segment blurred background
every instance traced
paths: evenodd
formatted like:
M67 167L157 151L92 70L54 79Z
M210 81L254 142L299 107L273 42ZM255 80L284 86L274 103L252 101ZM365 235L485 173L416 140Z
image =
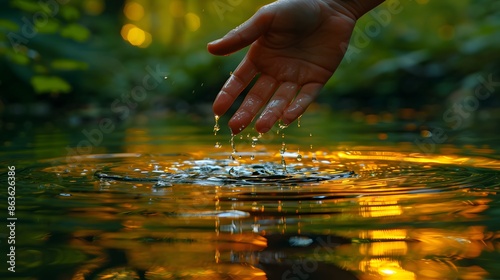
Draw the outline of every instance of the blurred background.
M179 115L201 121L213 121L211 103L220 88L244 55L244 50L228 57L214 57L206 51L206 43L218 38L248 18L260 7L273 1L211 0L126 0L120 1L86 0L3 0L0 4L0 113L2 130L8 129L8 124L23 119L36 121L59 120L70 125L96 121L104 116L126 121L128 115L143 114L147 119L166 116ZM317 109L333 110L357 120L375 123L385 120L410 119L423 123L435 120L442 122L444 113L455 104L469 100L472 116L459 125L487 125L495 129L499 114L498 90L479 102L478 107L474 102L474 90L481 86L481 78L499 82L500 2L487 0L461 1L402 0L386 2L361 19L347 56L310 111ZM162 81L155 79L149 81L155 88L135 93L137 98L130 100L132 91L138 86L144 87L144 78L152 71L168 77ZM390 4L397 8L397 13L389 12L389 18L380 16L389 11ZM410 127L418 130L418 124Z

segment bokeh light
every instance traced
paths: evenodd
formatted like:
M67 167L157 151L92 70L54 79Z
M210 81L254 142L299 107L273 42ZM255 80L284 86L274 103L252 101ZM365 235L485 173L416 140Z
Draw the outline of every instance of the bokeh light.
M134 25L135 24L125 24L122 28L120 33L121 33L122 38L130 43L131 45L136 46L143 48L147 47L151 44L152 40L151 34Z
M185 16L186 24L189 31L195 31L199 29L201 24L201 22L199 16L193 13L187 13Z
M140 4L136 2L129 2L125 5L124 9L124 13L127 18L134 21L138 21L142 19L144 16L144 7Z

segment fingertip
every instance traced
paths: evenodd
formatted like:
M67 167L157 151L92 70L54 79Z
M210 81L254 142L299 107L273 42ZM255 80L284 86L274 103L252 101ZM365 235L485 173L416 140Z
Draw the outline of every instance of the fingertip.
M270 130L270 127L267 122L263 122L260 118L256 123L255 126L255 130L260 133L265 133Z
M244 111L237 111L229 121L228 124L233 134L234 135L238 134L244 130L251 122L252 121L252 117L248 112Z
M226 92L222 91L221 90L215 99L212 107L214 114L221 116L222 115L227 111L233 102L234 101Z
M246 127L245 125L238 123L234 121L230 121L228 124L231 131L232 135L236 135L242 132Z
M267 132L272 128L266 125L257 125L256 123L255 130L259 133L265 133Z
M259 133L264 133L268 132L271 129L278 119L278 118L268 113L265 113L256 121L255 128Z
M285 110L281 118L282 123L287 126L289 125L294 121L303 113L303 109L298 106L295 106L295 108Z
M223 38L222 38L215 40L207 44L207 48L208 52L214 55L224 55L226 54L220 46L220 44L223 40Z
M209 47L217 44L221 41L222 41L222 38L218 38L220 39L217 39L208 43L208 45Z
M225 112L225 110L222 106L217 103L214 103L212 107L212 110L214 114L218 116L222 116Z

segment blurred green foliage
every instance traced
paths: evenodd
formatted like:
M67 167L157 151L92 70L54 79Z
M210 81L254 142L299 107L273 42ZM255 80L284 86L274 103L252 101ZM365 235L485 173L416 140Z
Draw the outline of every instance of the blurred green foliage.
M12 93L13 87L21 100L31 100L30 95L34 94L59 93L68 93L73 91L71 83L66 79L61 77L61 72L68 72L87 68L87 63L77 58L65 55L62 49L67 46L65 41L85 42L90 37L90 32L87 27L78 22L81 18L78 1L72 1L62 5L55 1L10 0L9 7L2 8L2 17L0 21L0 30L4 31L0 34L0 54L5 65L1 68L3 77L8 77L11 86L3 90ZM10 97L17 94L9 94Z
M237 66L245 51L226 57L213 57L206 52L206 43L219 37L248 18L261 6L272 1L253 1L135 0L144 7L144 20L135 22L124 17L124 7L132 1L73 0L65 1L11 0L2 2L0 12L0 73L2 77L0 85L3 112L9 103L45 102L71 110L93 104L105 108L141 83L147 72L145 68L159 66L168 78L156 88L147 93L147 98L137 108L186 108L194 104L211 102L229 74ZM356 36L364 36L368 43L361 46L351 43L351 49L333 78L326 86L319 100L341 109L354 109L365 106L385 110L439 103L456 90L473 88L478 82L474 77L478 74L498 74L500 59L497 48L500 42L500 2L484 0L466 1L440 0L393 0L380 6L359 21ZM123 36L123 26L130 22L152 35L152 43L144 48L131 45ZM389 20L383 21L378 17L393 2L399 3L400 12L391 15ZM103 7L96 12L95 5ZM57 3L52 5L45 5L40 3Z
M476 75L499 74L500 58L497 47L500 43L500 3L496 1L452 1L448 0L432 1L424 0L420 1L400 1L401 12L392 16L389 24L373 37L368 36L370 43L358 52L351 52L351 64L344 60L331 81L327 86L327 90L341 94L349 94L354 92L382 99L389 101L400 100L396 105L411 107L433 103L441 103L445 97L457 90L474 88L477 84ZM380 24L381 20L377 20L376 14L388 9L383 5L362 18L358 23L358 28L368 33L365 29L371 23L376 22Z

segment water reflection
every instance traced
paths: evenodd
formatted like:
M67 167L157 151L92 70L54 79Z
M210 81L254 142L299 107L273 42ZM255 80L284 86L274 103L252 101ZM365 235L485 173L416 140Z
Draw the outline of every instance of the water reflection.
M211 154L214 145L200 146L195 154L173 153L174 147L165 148L168 153L139 154L134 152L152 147L133 144L144 142L141 131L127 133L128 153L79 156L71 161L53 159L38 167L25 170L18 179L30 183L18 194L26 198L18 216L30 227L19 230L19 240L26 240L19 252L19 259L24 259L20 275L52 275L57 268L57 278L66 279L492 279L500 274L494 264L500 255L500 230L495 221L498 217L499 162L489 158L477 157L426 155L369 147L346 151L304 153L302 161L296 161L294 153L285 153L286 170L281 166L281 153L252 152L256 158L230 159L230 153Z

